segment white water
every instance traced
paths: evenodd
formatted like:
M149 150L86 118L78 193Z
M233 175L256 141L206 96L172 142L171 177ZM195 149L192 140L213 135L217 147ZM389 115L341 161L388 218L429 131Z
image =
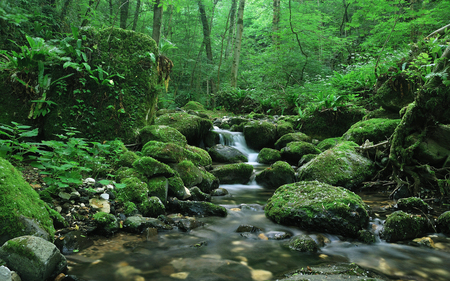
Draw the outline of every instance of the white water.
M216 127L214 129L215 132L219 133L220 139L220 144L232 147L237 149L245 155L247 156L248 160L247 164L256 165L261 165L257 161L258 151L252 149L248 147L246 143L245 138L242 132L232 132L227 130L220 129Z

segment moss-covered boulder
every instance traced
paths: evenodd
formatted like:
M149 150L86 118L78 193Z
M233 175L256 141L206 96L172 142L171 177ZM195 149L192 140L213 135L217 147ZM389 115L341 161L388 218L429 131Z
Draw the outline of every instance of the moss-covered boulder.
M210 202L211 200L211 195L203 192L196 186L190 188L189 191L191 195L189 198L190 201L206 201Z
M146 217L157 217L160 215L165 214L165 206L162 201L158 197L154 196L151 196L144 201L139 204L138 208L142 215Z
M328 138L321 141L317 144L317 148L323 151L327 150L335 146L341 142L342 141L342 137L338 137L336 138Z
M169 202L169 207L174 211L182 214L182 215L202 217L211 216L215 216L226 217L227 213L226 208L209 202L195 201L181 201L176 199Z
M272 123L265 121L254 121L246 124L243 131L246 142L249 147L253 149L259 150L265 147L273 147L276 140L277 135L276 130L276 126Z
M158 197L164 204L167 200L168 194L168 179L164 177L161 176L159 177L150 178L147 184L148 188L148 195L150 196L154 196Z
M209 149L208 152L210 155L213 161L221 163L235 163L248 162L248 159L246 155L237 149L236 148L220 144L217 144Z
M129 177L131 178L126 178L121 181L121 182L125 184L125 187L118 189L118 194L119 196L123 201L142 202L148 198L148 184L135 177Z
M288 144L288 143L298 141L310 142L311 140L311 138L305 134L300 132L296 132L298 133L289 133L282 136L275 142L275 148L278 150L280 150Z
M156 141L168 143L174 143L182 147L184 147L187 143L186 137L182 134L176 129L168 126L160 125L153 125L149 126L144 126L139 132L140 141L143 145L150 141Z
M114 215L104 212L97 212L92 216L93 220L97 227L96 232L101 234L104 235L109 235L113 234L119 230L120 226L119 221Z
M302 167L300 166L304 165L309 162L316 157L317 157L317 154L305 154L307 155L303 155L301 159L299 161L297 165L298 167Z
M206 148L211 147L215 145L220 143L220 137L219 133L218 133L214 131L209 131L205 137L204 140L204 144Z
M306 142L302 141L295 141L289 143L284 147L281 150L281 156L283 160L293 165L296 165L303 156L309 154L320 154L321 152L316 146L311 143Z
M423 199L416 197L410 197L406 198L402 198L397 201L397 207L398 209L406 212L423 214L424 213L429 213L432 209Z
M416 89L410 85L414 85L406 75L402 74L400 75L396 75L393 77L389 77L378 89L376 93L373 98L375 102L382 106L386 110L397 113L404 107L414 101Z
M139 159L139 157L135 152L127 150L119 156L119 158L116 164L119 167L129 167L131 168L133 163L137 160Z
M372 119L360 121L351 126L349 130L343 135L343 139L348 141L352 141L360 145L361 145L367 140L376 143L389 139L400 122L400 119L387 119L376 118Z
M281 138L282 136L290 133L294 133L294 129L292 123L290 122L284 121L280 121L276 123L277 135L277 139Z
M168 178L168 195L171 196L175 197L179 199L186 199L190 197L189 191L188 190L185 186L183 181L179 176L176 176Z
M264 187L268 188L275 189L282 185L295 182L295 172L293 168L287 163L283 161L277 161L270 167L265 169L260 173L256 175L255 179L258 184Z
M132 177L135 177L141 180L142 181L146 181L147 179L144 175L140 173L133 168L124 167L120 167L115 173L115 180L119 182L122 182L124 179Z
M318 245L310 236L303 234L292 237L286 244L287 247L292 250L302 252L316 252L320 249Z
M360 107L350 107L348 108L341 108L336 111L332 110L316 111L312 113L312 114L301 119L301 131L311 137L317 139L322 140L327 138L340 137L354 124L362 119L366 113L365 109Z
M12 165L6 160L0 157L0 236L0 245L8 240L19 236L28 235L38 236L44 239L52 241L55 230L53 226L53 222L49 213L49 209L45 202L41 200L36 192L23 178L21 173Z
M188 188L189 188L198 184L202 182L203 178L202 173L199 168L190 161L189 160L185 160L175 165L173 165L173 168L178 174L183 181L184 185Z
M315 180L337 186L342 186L350 189L359 185L375 172L374 164L371 160L364 157L356 152L355 147L359 146L353 142L342 142L336 146L323 152L309 162L298 169L298 179L305 181Z
M304 229L342 235L350 237L357 237L358 231L365 228L369 221L369 216L367 207L359 196L352 192L341 187L337 187L316 181L303 181L284 185L278 188L268 202L265 208L265 213L266 217L280 224L297 226Z
M154 176L160 176L171 177L175 175L175 171L170 168L167 164L162 163L151 157L146 156L136 160L133 164L133 168L138 172L142 174L148 178L150 178Z
M173 227L164 223L161 221L155 218L144 217L140 216L131 216L126 218L126 219L123 223L124 230L128 232L135 233L142 233L145 229L150 228L155 228L159 231L169 230L173 229Z
M200 189L202 192L209 193L218 188L219 186L219 180L216 176L211 173L207 171L203 168L201 168L200 171L202 175L202 182L197 185Z
M413 215L406 213L402 211L397 211L388 216L385 222L383 230L380 234L381 238L386 240L388 242L393 242L415 238L420 237L428 232L432 231L431 226L427 219L423 216L417 215Z
M213 127L212 122L208 119L202 118L198 116L182 112L178 112L176 113L171 113L162 115L156 118L155 123L157 125L166 125L176 129L183 134L186 138L187 142L191 145L199 145Z
M182 109L187 110L200 111L205 109L203 105L201 103L194 101L189 101L186 105L182 107Z
M234 164L229 164L217 167L210 172L216 176L219 180L221 184L235 184L239 183L244 184L248 183L253 172L253 166L248 164L242 163L238 163Z
M207 166L212 164L212 159L208 152L205 150L201 148L194 146L186 145L185 148L185 156L187 160L189 160L198 166ZM188 153L188 152L192 152L193 153Z
M184 148L174 143L165 143L157 141L148 141L142 149L143 156L149 156L155 159L164 163L177 163L183 160L184 156Z
M276 162L277 161L281 160L281 154L278 150L270 148L262 148L257 157L257 162L264 164L271 164Z
M437 228L438 231L448 235L450 235L450 211L448 211L443 213L442 213L438 218L436 222Z

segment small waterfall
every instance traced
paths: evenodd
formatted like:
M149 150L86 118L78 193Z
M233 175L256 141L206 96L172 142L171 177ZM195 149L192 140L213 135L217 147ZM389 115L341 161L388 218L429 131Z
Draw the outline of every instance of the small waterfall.
M220 139L220 144L236 148L247 156L248 160L247 164L256 165L260 165L257 161L258 151L249 148L246 143L245 138L242 132L232 132L227 130L220 129L216 127L214 129L215 132L219 133Z

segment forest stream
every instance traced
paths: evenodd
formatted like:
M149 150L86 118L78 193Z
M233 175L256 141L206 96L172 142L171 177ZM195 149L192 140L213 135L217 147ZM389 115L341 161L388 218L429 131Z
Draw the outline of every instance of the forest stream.
M224 280L217 276L224 276L234 280L275 280L283 278L284 274L300 268L304 268L321 264L355 263L364 268L377 272L391 280L450 280L450 238L440 234L431 234L427 235L434 241L434 248L420 247L407 242L401 243L387 243L378 238L376 243L370 245L338 236L321 233L306 232L296 227L290 227L276 224L265 217L263 207L274 192L257 185L254 181L248 184L219 185L229 191L229 195L213 197L212 202L226 208L228 212L227 218L213 217L197 218L206 225L186 232L176 229L167 232L153 233L147 232L141 235L119 233L109 238L98 238L92 246L72 255L67 256L69 263L69 274L88 280ZM372 209L373 213L369 228L375 233L379 232L390 207L395 204L385 193L358 193ZM287 234L293 235L307 234L317 241L322 241L325 245L316 253L308 253L293 251L284 246L286 240L269 239L272 236ZM257 152L247 148L242 133L238 133L216 129L221 135L222 144L233 146L248 155L249 161L257 171L266 167L256 162ZM241 233L235 232L240 225L251 225L263 231L253 233L249 232Z

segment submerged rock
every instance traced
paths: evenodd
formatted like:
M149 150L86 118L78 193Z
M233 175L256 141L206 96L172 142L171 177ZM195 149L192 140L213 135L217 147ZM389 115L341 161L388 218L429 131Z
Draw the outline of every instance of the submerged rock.
M214 204L209 202L195 201L182 201L175 199L169 202L169 206L173 211L178 212L184 215L191 216L198 216L202 217L207 216L214 216L227 217L227 211L224 207L220 206Z
M220 144L217 144L209 149L208 151L213 161L221 163L235 163L248 162L248 160L247 156L237 149L236 148Z
M381 238L384 239L388 242L395 242L397 241L411 239L419 237L428 232L432 230L431 226L426 218L418 215L413 215L406 213L402 211L397 211L388 216L385 222L384 228L380 234Z
M333 186L316 181L303 181L284 185L278 188L268 202L265 208L265 215L269 218L277 223L297 226L304 229L319 231L353 237L357 237L358 231L365 228L369 221L369 217L367 207L359 196L345 188Z
M256 175L255 179L258 184L263 186L263 187L275 189L282 185L295 182L295 172L293 168L287 163L282 161L278 161L269 167L265 169L260 173Z
M66 268L67 264L66 258L63 256L55 245L39 237L31 236L22 236L7 241L0 249L0 259L3 259L6 263L9 269L16 271L18 273L22 280L31 281L40 281L54 278Z

